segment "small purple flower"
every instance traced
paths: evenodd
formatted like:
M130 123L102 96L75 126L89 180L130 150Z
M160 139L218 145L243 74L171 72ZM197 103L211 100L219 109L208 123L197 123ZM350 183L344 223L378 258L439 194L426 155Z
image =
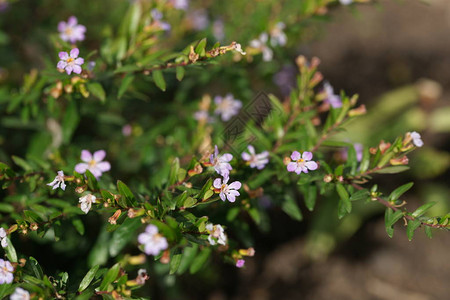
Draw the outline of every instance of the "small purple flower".
M275 26L270 32L270 37L271 35L270 41L272 46L284 46L287 42L287 37L283 30L284 30L286 26L285 25L283 22L278 22Z
M48 186L52 186L54 190L55 189L59 187L64 191L66 187L66 185L64 181L64 176L65 176L63 171L61 170L57 172L57 176L55 178L52 182L47 184Z
M208 233L209 233L208 240L211 245L221 244L222 245L226 245L227 239L226 235L225 235L223 227L220 225L213 225L212 223L208 223L205 228Z
M216 178L213 183L214 188L220 191L219 195L222 201L225 201L227 198L229 202L235 202L237 196L241 195L238 191L241 187L241 183L238 181L232 182L232 183L228 185L227 182L229 181L229 177L227 176L223 178L223 184L222 182L222 178Z
M1 245L4 249L5 248L8 246L7 236L7 233L5 229L0 227L0 235Z
M239 259L238 261L237 259L236 266L238 268L242 268L244 266L245 262L245 260L243 259Z
M14 277L13 275L14 269L10 262L6 260L0 259L0 284L8 284L13 282Z
M80 207L82 211L86 214L88 213L91 208L92 204L92 203L96 203L96 196L95 196L91 194L88 194L84 196L79 198Z
M233 95L229 93L225 97L219 96L214 97L214 101L216 105L215 114L221 115L221 119L226 122L226 121L230 120L233 116L237 115L242 106L242 102L240 100L234 99Z
M84 63L84 59L80 57L78 57L79 53L79 48L75 48L70 51L70 55L66 52L59 52L59 56L60 60L57 65L57 68L61 70L65 70L69 76L72 72L79 74L82 72L81 64L82 66Z
M268 38L268 34L264 32L258 37L260 38L252 40L249 42L250 47L257 49L261 51L263 55L263 61L271 61L273 57L273 53L272 49L267 46Z
M415 131L411 132L410 134L413 141L413 144L417 147L422 147L424 144L421 138L421 135Z
M130 136L132 133L132 126L129 124L127 124L123 126L122 129L122 134L126 137Z
M224 27L224 22L220 19L218 19L213 22L213 26L212 28L213 34L216 40L221 41L223 40L225 36Z
M296 85L296 74L297 70L294 66L290 65L286 65L282 67L280 71L275 74L273 78L274 83L279 87L283 95L289 95L291 91Z
M83 41L85 38L86 27L83 25L79 25L76 17L74 16L70 16L67 22L61 21L58 25L58 31L60 32L60 36L63 41L68 41L73 44L77 41Z
M19 287L17 287L14 292L10 297L10 300L30 300L30 295L28 291Z
M103 160L107 153L103 150L96 151L93 155L87 150L82 150L81 155L81 159L84 163L80 163L75 166L75 171L81 174L85 173L88 169L97 179L101 176L103 172L109 171L111 167L109 162Z
M89 71L93 71L94 67L95 69L96 63L95 61L89 61L87 64L87 70Z
M325 82L324 85L324 91L326 95L324 102L329 104L334 108L338 108L342 107L342 102L340 96L334 94L334 90L332 86L331 86L329 82Z
M163 250L168 249L168 243L165 237L158 233L158 228L154 225L151 224L146 227L145 232L139 234L138 238L138 242L144 246L144 251L147 255L151 255L156 256Z
M208 111L204 110L200 110L194 113L194 119L200 122L211 123L213 122L213 118L209 115Z
M308 170L315 170L318 168L318 164L316 162L312 161L311 160L313 156L314 155L310 152L305 152L301 155L298 151L294 151L291 155L292 162L290 162L287 166L287 170L290 172L294 172L298 174L302 173L300 172L308 173Z
M152 9L151 13L150 13L152 17L154 22L161 30L166 31L170 31L171 27L171 26L169 23L162 21L163 16L162 12L155 8L156 9Z
M251 168L256 168L259 170L263 169L265 166L269 161L268 157L270 152L266 151L262 152L263 153L257 154L255 152L255 148L251 145L249 145L248 148L249 153L245 152L242 153L242 156L243 160L247 161Z
M224 155L219 155L219 153L217 145L216 144L214 154L211 154L210 158L210 162L214 167L214 168L218 174L224 177L228 176L230 171L232 170L232 168L229 162L233 159L233 155L228 153L222 154Z
M170 2L173 6L174 8L182 10L187 10L189 6L189 0L170 0Z
M189 13L187 17L191 24L193 29L199 31L203 30L207 28L209 24L209 20L207 12L205 9L197 9Z

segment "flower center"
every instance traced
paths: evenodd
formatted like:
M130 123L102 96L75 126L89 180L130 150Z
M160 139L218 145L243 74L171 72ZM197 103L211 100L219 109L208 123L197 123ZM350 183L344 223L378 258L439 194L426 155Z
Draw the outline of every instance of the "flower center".
M299 163L303 163L305 160L301 158L298 160L296 161Z
M71 27L69 27L65 29L65 34L68 35L72 35L73 31Z
M223 183L225 184L222 184L221 189L223 191L227 188L227 184Z
M69 57L67 60L67 63L70 63L74 61L74 58Z
M96 165L96 161L95 160L91 160L89 163L89 166L92 167Z

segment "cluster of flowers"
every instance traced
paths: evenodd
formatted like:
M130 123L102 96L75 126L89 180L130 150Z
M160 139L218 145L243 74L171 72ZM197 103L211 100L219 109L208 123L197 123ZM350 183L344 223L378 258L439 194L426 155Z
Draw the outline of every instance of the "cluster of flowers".
M67 22L61 21L58 25L58 30L60 33L60 38L64 41L74 44L78 41L83 41L85 38L86 27L84 25L78 24L78 19L74 16L70 16ZM57 69L64 71L69 75L73 72L79 75L82 71L81 67L84 63L84 59L79 56L79 48L73 48L70 53L62 51L58 53L60 60L57 65Z
M111 167L110 163L106 161L103 161L106 156L106 152L103 150L98 150L92 154L87 150L82 150L81 155L81 159L83 162L76 165L75 167L75 171L81 174L84 174L88 170L98 179L103 173L109 171ZM90 193L89 193L79 198L79 202L81 207L81 210L87 214L91 208L92 203L96 203L96 196ZM64 191L66 187L65 180L66 178L63 171L61 170L57 172L57 175L53 181L47 184L48 185L55 189L59 187Z
M237 115L242 107L242 102L234 97L231 93L228 93L225 97L219 96L215 96L214 101L216 107L214 113L215 114L221 117L222 121L226 122L230 120L233 116ZM208 111L209 109L209 102L205 101L201 106L201 108L199 111L195 112L194 117L197 121L202 122L206 122L210 123L215 120L210 116Z
M270 30L269 34L265 32L261 33L260 36L256 39L251 40L249 45L250 47L259 51L262 53L264 61L271 61L273 58L273 50L268 46L269 38L270 40L270 45L273 47L280 46L284 46L287 42L287 37L283 30L284 30L286 26L283 22L279 22Z

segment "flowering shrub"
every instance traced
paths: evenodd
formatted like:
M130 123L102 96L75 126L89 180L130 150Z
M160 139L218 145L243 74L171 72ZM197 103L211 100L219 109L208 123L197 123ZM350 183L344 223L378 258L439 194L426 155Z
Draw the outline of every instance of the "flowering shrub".
M279 208L295 220L302 221L301 205L313 212L317 202L335 203L338 219L351 213L355 202L369 203L376 202L385 209L386 233L392 237L395 223L404 219L409 240L420 226L430 238L434 229L448 229L449 216L425 216L433 204L429 203L408 212L402 197L414 185L408 182L388 193L371 181L376 174L386 175L408 171L409 153L424 145L419 132L407 132L388 142L382 141L368 145L354 143L339 135L353 120L366 113L366 106L358 104L358 95L350 96L341 91L337 94L319 71L319 59L299 56L295 59L296 84L288 88L289 95L283 99L252 87L248 77L264 78L278 67L274 60L289 54L305 24L298 25L297 20L317 21L339 2L348 5L354 1L309 0L291 1L276 15L267 16L261 11L251 18L268 20L261 25L238 29L232 21L228 24L212 12L218 7L199 8L195 1L132 1L114 4L119 12L126 11L119 24L108 24L101 32L90 25L87 16L66 11L68 21L55 20L54 32L49 32L44 66L31 70L20 84L12 82L0 89L0 112L3 120L0 136L5 147L0 153L1 212L0 237L5 256L0 261L0 295L12 299L88 299L96 295L108 299L142 299L148 296L141 288L149 279L202 271L212 256L241 269L255 253L249 222L263 229L268 219L268 207ZM77 251L83 254L84 261L78 261L73 274L58 268L59 274L48 274L27 248L30 244L47 245L69 252L75 257ZM225 6L224 20L234 13L233 7ZM260 1L265 8L276 6L276 1Z

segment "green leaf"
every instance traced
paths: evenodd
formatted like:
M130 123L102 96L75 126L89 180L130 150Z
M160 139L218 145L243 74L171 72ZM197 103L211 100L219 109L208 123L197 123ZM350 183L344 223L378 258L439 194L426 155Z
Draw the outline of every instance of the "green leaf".
M177 274L181 275L182 274L187 270L196 256L197 254L199 245L197 244L191 244L191 246L189 247L185 247L183 251L180 266L178 267Z
M131 191L126 184L119 180L117 182L117 187L119 192L121 196L125 198L129 206L132 206L136 204L135 197L133 193Z
M394 174L402 172L407 170L410 168L407 166L390 166L392 167L387 167L373 172L373 173L386 174Z
M7 244L8 244L6 248L5 249L6 254L8 257L9 261L14 262L18 262L17 254L15 249L9 238L5 238L7 239Z
M403 217L404 213L400 210L399 210L394 213L394 212L391 208L387 208L385 212L385 228L388 235L388 236L392 238L393 236L394 230L393 226L399 219Z
M68 105L66 109L62 123L63 143L67 144L70 142L72 135L76 129L79 123L80 119L79 115L75 101L71 101Z
M282 210L292 218L300 222L303 218L301 211L298 205L293 197L287 194L286 194L284 200L282 204Z
M120 85L118 92L118 99L120 99L124 94L130 85L133 81L135 77L133 74L129 74L123 78Z
M340 220L346 213L350 213L352 208L352 205L349 196L348 192L342 184L338 183L337 185L336 183L336 190L340 198L340 200L338 204L338 216Z
M313 211L313 210L315 206L317 195L317 186L314 184L312 184L307 187L304 199L306 207L307 207L309 211Z
M17 156L14 156L13 154L12 159L16 165L20 166L22 168L26 171L32 171L33 168L32 168L30 164L23 159Z
M199 41L199 42L195 48L195 53L197 54L201 57L205 56L206 52L205 51L207 40L208 39L204 38L203 39Z
M101 291L103 291L107 289L108 285L112 283L116 279L118 275L120 270L120 266L119 263L116 263L115 265L108 270L101 283L99 289Z
M81 292L85 290L89 285L92 281L99 268L99 265L96 265L90 269L84 277L81 282L78 289L78 292Z
M432 237L432 228L429 226L424 226L424 230L426 235L427 235L427 237L431 239Z
M412 240L414 233L414 232L421 224L422 223L418 220L410 220L409 222L408 220L407 231L406 229L408 240L410 241Z
M85 229L83 222L78 218L74 218L72 221L72 223L75 228L80 235L84 235Z
M177 157L173 160L169 174L168 185L172 185L176 183L177 181L177 176L179 172L180 169L179 158Z
M87 83L87 87L89 91L90 92L103 103L105 102L106 98L106 94L101 84L97 82Z
M436 204L436 202L430 202L421 206L412 213L412 216L415 218L422 216L426 211Z
M141 227L142 223L141 224L140 218L127 218L119 227L113 234L109 246L109 253L111 257L114 257L120 253L120 252L127 244L130 241L134 238L134 232Z
M394 201L400 198L400 196L410 189L413 185L415 183L411 182L406 184L405 184L395 189L390 195L388 199L390 201Z
M152 76L157 87L164 91L166 90L166 83L161 70L155 70L152 72Z
M366 189L361 190L357 191L350 196L350 201L355 201L367 199L369 196L370 195L368 190Z
M170 260L170 265L169 274L171 275L175 273L178 269L181 263L182 257L182 253L180 249L178 248L177 248L172 251L172 256Z
M184 77L185 73L185 69L183 67L179 66L177 67L176 68L176 77L178 81L182 81L182 80Z
M88 170L86 170L85 174L88 180L88 185L91 191L97 191L99 188L98 182L95 176Z
M27 266L31 267L32 272L33 272L35 277L40 280L42 280L43 276L43 272L42 269L36 259L30 256L27 262Z
M203 248L194 260L193 260L191 265L189 269L190 273L193 274L199 271L204 265L208 259L211 253L212 249L208 247L207 248Z

